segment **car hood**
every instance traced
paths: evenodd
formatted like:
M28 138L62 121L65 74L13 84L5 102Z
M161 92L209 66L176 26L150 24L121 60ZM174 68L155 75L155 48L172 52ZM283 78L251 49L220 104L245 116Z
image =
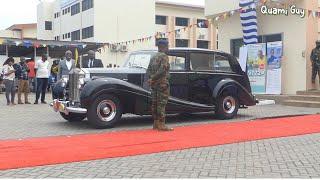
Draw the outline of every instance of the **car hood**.
M93 74L142 74L146 73L146 69L140 68L84 68L83 70L88 73Z

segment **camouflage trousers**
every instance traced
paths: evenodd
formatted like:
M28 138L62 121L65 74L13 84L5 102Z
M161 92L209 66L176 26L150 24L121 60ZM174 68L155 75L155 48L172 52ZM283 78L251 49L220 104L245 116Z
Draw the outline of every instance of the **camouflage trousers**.
M169 94L169 88L163 88L161 89L157 88L153 88L151 93L152 97L152 105L151 110L152 108L152 114L154 121L158 121L156 120L163 122L165 121L166 111L166 106L168 102Z
M316 65L313 65L312 68L312 82L314 85L316 78L317 74L319 77L319 81L320 79L320 66Z

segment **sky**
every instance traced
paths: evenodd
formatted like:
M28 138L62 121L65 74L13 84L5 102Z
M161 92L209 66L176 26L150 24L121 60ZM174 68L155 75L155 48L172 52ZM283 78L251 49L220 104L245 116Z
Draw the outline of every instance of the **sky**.
M39 1L40 0L0 0L1 6L0 15L1 19L0 24L0 29L5 29L9 27L14 24L27 23L32 23L36 22L37 17L36 16L37 12L36 8ZM200 5L204 5L204 0L164 0L162 1L175 2L189 4Z

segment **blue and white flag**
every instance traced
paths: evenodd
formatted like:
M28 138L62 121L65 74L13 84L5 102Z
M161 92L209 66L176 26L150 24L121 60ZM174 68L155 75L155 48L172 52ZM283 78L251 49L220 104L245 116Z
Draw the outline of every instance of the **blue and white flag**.
M254 44L258 43L258 34L257 17L256 6L254 0L240 0L240 6L242 9L240 13L241 22L243 29L243 40L245 45L250 44Z

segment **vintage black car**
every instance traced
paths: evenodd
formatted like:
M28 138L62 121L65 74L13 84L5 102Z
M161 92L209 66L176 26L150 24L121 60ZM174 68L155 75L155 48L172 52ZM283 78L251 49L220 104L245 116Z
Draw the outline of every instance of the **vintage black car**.
M112 127L115 123L121 119L122 114L151 115L151 94L146 72L151 57L157 52L152 50L145 51L137 51L130 54L125 64L122 68L110 69L75 69L70 73L69 77L63 77L56 85L53 89L54 102L52 104L55 111L60 113L65 120L72 121L81 121L87 118L90 124L97 128L103 128ZM248 77L242 70L236 58L226 53L211 50L184 48L171 49L168 53L171 67L170 78L170 91L171 95L166 110L167 114L210 112L215 112L218 118L225 119L230 119L236 116L239 108L256 105L256 101L254 97L251 93L251 89Z

